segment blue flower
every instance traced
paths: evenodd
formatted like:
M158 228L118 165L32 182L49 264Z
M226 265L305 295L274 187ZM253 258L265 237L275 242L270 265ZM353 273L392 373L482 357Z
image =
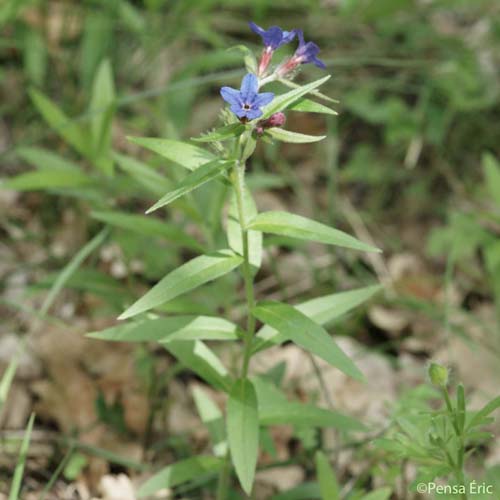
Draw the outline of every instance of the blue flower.
M270 92L258 93L258 78L253 74L249 73L243 78L240 91L226 86L221 88L220 93L223 99L230 104L230 110L239 118L243 120L252 120L261 116L263 113L260 108L271 102L274 98L274 94Z
M320 50L316 44L312 42L305 43L302 30L297 30L297 34L299 39L299 45L292 59L294 59L300 64L314 63L318 67L324 69L327 67L317 56Z
M290 42L295 38L296 32L295 30L289 31L285 31L277 26L273 26L266 30L257 25L253 22L249 22L249 25L252 31L262 37L265 47L273 51L277 49L281 46Z

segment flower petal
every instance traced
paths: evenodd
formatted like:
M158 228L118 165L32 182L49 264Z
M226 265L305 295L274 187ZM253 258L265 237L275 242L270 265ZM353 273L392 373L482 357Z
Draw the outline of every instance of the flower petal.
M248 23L251 30L255 33L261 36L262 36L265 34L265 30L251 21L251 22Z
M266 92L258 94L257 95L253 102L253 106L259 108L268 104L274 99L274 93L270 92Z
M252 120L262 116L263 112L259 109L258 108L254 108L249 110L246 112L247 119Z
M239 91L235 89L230 87L225 86L220 89L220 94L225 101L232 105L235 104L241 104L241 98L240 93Z
M238 104L234 104L230 106L231 113L232 112L237 116L240 118L246 115L246 110L245 110Z
M326 65L323 61L316 57L313 57L312 60L313 64L322 69L326 69Z
M258 90L258 79L253 73L249 73L245 75L242 81L240 92L241 98L243 102L247 102L253 99Z

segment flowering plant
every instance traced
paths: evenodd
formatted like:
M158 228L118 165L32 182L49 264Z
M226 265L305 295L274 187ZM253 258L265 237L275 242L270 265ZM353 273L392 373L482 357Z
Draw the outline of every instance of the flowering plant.
M119 341L157 341L183 365L195 372L206 383L227 395L225 426L222 412L201 388L194 391L193 396L202 420L207 424L213 443L213 455L201 455L177 462L160 471L142 486L140 494L149 495L162 488L175 486L205 474L218 473L217 499L226 499L231 486L233 469L245 494L251 495L258 459L260 434L269 426L283 424L334 427L346 432L364 428L357 420L313 405L289 401L267 375L251 373L250 360L259 352L289 340L355 379L363 380L363 375L354 363L337 345L324 328L325 324L372 296L380 288L376 286L324 296L293 306L282 302L257 299L253 281L262 264L263 234L271 234L370 252L379 250L345 233L299 215L280 211L258 212L245 178L247 159L254 153L257 142L262 139L296 143L318 142L325 136L314 136L285 130L285 112L336 114L331 108L309 98L313 96L332 101L316 90L330 78L326 76L311 83L299 86L292 81L301 65L312 63L321 68L326 67L318 57L319 48L314 43L305 41L301 30L285 31L275 26L266 30L250 22L251 29L263 38L264 48L259 62L247 56L247 71L238 90L224 85L219 92L230 108L222 113L224 124L193 141L212 144L217 154L190 143L154 138L132 138L134 142L184 166L189 172L174 190L169 191L149 209L148 213L164 207L210 182L222 185L224 197L229 195L229 207L226 228L227 247L199 255L169 273L118 318L134 320L90 335L96 338ZM246 306L246 325L242 326L224 318L209 316L167 316L158 310L163 304L237 269L241 271ZM238 370L230 371L208 345L212 341L241 342L241 355ZM300 42L293 55L275 66L271 65L274 54L282 45L292 42L296 37ZM280 94L261 90L270 83L278 81L292 89Z

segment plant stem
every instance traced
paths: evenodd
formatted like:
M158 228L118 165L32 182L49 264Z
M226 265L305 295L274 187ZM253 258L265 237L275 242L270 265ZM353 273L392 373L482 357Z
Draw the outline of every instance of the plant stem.
M253 336L255 332L255 319L252 312L255 302L252 272L249 257L249 249L248 232L246 228L246 221L244 205L245 185L244 186L245 164L240 161L235 167L233 171L233 185L235 190L239 221L240 222L244 261L242 266L244 282L247 307L247 326L244 341L244 354L241 374L241 378L246 379L248 372L248 368L251 355L251 348Z
M216 495L216 500L226 500L229 488L231 471L229 450L227 451L224 459L224 464L220 472L218 479Z

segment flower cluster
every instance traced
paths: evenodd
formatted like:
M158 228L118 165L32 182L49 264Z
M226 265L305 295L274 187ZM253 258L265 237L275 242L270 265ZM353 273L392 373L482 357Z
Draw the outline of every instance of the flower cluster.
M221 88L220 93L222 97L230 106L230 110L243 122L250 121L260 117L263 113L261 108L272 101L275 95L271 92L258 93L259 87L263 84L288 75L296 68L301 65L311 63L323 69L327 66L318 58L319 48L314 42L305 42L302 30L298 29L286 31L277 26L272 26L266 30L251 21L249 25L252 31L260 36L264 44L264 48L257 69L257 75L247 73L243 79L239 90L225 86ZM270 76L266 74L274 53L278 48L293 41L296 36L300 42L294 54L279 65ZM259 124L260 130L273 126L281 126L284 122L284 116L274 119L270 118L265 125Z

